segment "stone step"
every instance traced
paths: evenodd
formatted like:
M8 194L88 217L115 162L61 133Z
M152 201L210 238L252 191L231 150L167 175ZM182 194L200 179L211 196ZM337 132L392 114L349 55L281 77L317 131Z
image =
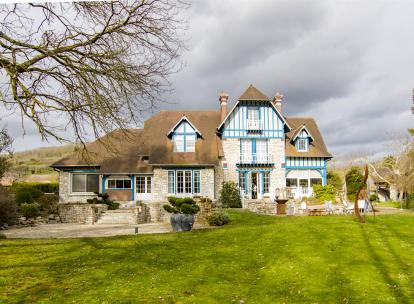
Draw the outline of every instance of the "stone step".
M119 210L108 210L102 213L98 219L96 223L97 224L135 224L137 220L135 215L133 211L131 210L121 210L117 209Z

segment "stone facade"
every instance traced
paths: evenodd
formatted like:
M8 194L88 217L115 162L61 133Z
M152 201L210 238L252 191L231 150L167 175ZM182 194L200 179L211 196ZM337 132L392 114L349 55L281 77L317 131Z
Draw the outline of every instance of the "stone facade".
M67 223L90 224L94 224L97 220L101 213L107 210L107 206L103 204L96 204L74 203L67 203L65 204L59 204L59 214L60 218L63 223Z
M273 169L270 174L270 187L269 191L270 199L273 201L275 197L275 192L277 188L283 188L286 186L285 169L281 167L285 162L285 144L284 139L269 139L268 145L269 149L269 153L273 154L273 158L274 164Z
M226 138L222 140L224 155L224 159L223 161L227 162L227 169L223 169L223 181L233 181L237 183L238 181L237 167L236 165L240 160L240 139L236 138Z
M88 199L96 197L98 196L94 194L73 194L70 189L71 185L70 184L71 174L70 172L60 171L59 174L59 202L62 203L87 203L87 199Z

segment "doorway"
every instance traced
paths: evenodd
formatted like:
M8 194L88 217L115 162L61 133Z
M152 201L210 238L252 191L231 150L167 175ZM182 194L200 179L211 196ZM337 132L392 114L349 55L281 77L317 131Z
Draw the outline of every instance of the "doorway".
M258 199L259 193L261 193L260 187L259 176L260 176L258 172L252 172L251 175L251 198L254 199Z

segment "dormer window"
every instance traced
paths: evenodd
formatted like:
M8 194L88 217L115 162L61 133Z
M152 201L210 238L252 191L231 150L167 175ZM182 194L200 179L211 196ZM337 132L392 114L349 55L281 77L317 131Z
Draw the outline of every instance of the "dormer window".
M305 152L308 151L308 139L306 138L298 138L297 141L297 150L301 152Z
M173 128L168 134L168 136L171 136L173 143L173 152L195 152L195 147L197 136L201 137L201 133L197 130L185 116L173 127Z

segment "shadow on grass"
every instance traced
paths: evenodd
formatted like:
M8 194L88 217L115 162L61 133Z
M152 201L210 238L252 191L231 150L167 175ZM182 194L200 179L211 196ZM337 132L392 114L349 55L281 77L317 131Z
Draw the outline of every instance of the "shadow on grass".
M372 244L366 231L365 230L363 225L360 225L360 228L363 239L367 249L368 254L369 254L374 265L381 275L383 279L391 293L397 297L400 303L410 303L411 299L401 290L401 286L398 281L397 281L391 277L390 272L388 268L381 257L377 252Z

